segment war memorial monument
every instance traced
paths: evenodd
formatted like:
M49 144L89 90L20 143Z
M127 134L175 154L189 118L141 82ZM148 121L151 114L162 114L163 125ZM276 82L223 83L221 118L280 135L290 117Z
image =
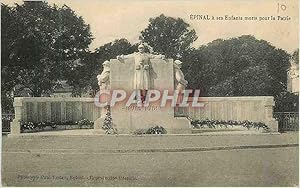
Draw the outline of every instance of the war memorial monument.
M46 121L75 122L85 118L94 123L94 134L106 134L103 130L103 124L108 111L112 117L113 127L117 129L119 134L132 134L136 131L145 131L150 128L158 126L162 127L166 130L167 134L191 134L193 127L191 124L192 119L201 120L210 119L222 121L241 121L262 122L268 128L268 132L278 132L278 124L273 117L273 110L274 102L273 97L264 96L246 97L199 97L199 93L195 92L197 96L192 96L185 89L188 83L184 78L184 74L180 69L182 62L178 60L169 59L165 59L163 55L155 55L148 52L144 52L144 43L139 46L139 51L128 55L120 55L116 59L112 59L103 63L103 72L97 76L100 91L94 98L49 98L45 97L35 98L15 98L14 107L15 105L16 116L11 125L12 135L21 134L21 126L20 122L29 121L36 123ZM246 128L238 125L233 129L242 131L249 130L257 132L264 131L258 127L250 127ZM214 130L216 131L225 129L220 127ZM224 128L230 131L230 128Z

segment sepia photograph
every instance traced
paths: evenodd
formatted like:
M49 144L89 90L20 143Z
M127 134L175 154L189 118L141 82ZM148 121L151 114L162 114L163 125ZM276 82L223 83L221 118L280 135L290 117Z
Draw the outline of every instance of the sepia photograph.
M192 0L129 0L125 1L117 0L1 0L1 154L1 186L6 187L299 187L299 0L225 0L200 1Z

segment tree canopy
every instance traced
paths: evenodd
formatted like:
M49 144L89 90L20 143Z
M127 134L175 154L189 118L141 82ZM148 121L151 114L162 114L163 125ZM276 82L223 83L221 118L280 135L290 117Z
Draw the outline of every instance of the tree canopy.
M194 89L201 88L202 90L202 94L206 96L243 96L266 95L274 96L285 90L286 90L287 76L286 74L289 66L289 56L285 51L276 48L264 40L256 40L253 36L245 35L240 37L226 40L220 39L215 40L206 45L202 46L185 57L186 64L183 67L184 71L189 82L189 87Z
M89 52L88 47L92 40L92 36L89 25L85 23L83 19L75 14L75 12L65 5L61 7L49 6L46 2L25 2L21 5L16 4L16 7L10 7L1 3L1 26L2 40L2 54L1 58L2 64L2 88L6 88L4 92L10 91L16 84L20 84L32 91L33 96L39 96L44 92L51 91L56 80L68 77L69 71L77 60L83 57Z
M197 38L195 30L190 28L189 24L184 21L184 20L180 18L167 17L162 14L160 16L153 18L149 18L149 25L141 33L140 40L149 44L153 48L155 52L161 53L165 55L169 58L180 59L187 51L191 49L191 45Z

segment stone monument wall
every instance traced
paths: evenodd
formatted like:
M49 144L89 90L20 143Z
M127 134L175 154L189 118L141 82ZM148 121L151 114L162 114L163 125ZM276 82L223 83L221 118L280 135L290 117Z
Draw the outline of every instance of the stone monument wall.
M200 119L229 120L236 120L240 121L247 120L255 122L263 122L270 127L273 132L278 132L278 123L273 117L274 97L270 96L249 96L244 97L200 97L198 101L206 106L199 108L192 108L194 107L183 108L183 115L188 116L195 119ZM190 98L188 103L192 103L192 98Z
M94 104L94 98L84 98L62 97L15 97L14 100L15 118L11 124L11 133L16 134L20 133L20 121L27 122L75 122L79 120L86 119L94 121L100 117L101 109Z
M187 119L183 117L179 118L174 118L174 108L168 106L164 107L160 107L160 102L155 103L151 103L147 109L143 107L139 108L135 105L133 105L129 108L124 107L127 100L124 100L124 102L121 102L117 105L111 108L111 115L112 115L114 124L120 133L132 133L137 130L142 129L147 129L151 127L157 126L161 126L165 128L168 133L191 133L190 123ZM130 59L126 59L122 62L114 59L110 60L110 86L111 90L124 90L127 92L127 96L131 95L132 91L134 91L134 73L135 69L134 58ZM151 59L151 64L153 69L150 73L152 78L154 88L153 89L161 91L166 90L172 92L174 89L173 60Z
M94 121L100 117L101 108L97 107L94 103L94 98L83 98L61 97L54 98L48 97L14 97L15 118L11 125L11 134L20 134L20 121L30 121L34 122L49 121L61 122L66 121L77 121L83 119L87 119ZM195 108L191 107L183 109L185 116L189 116L196 119L234 120L241 120L260 121L266 123L274 133L278 131L278 124L273 117L273 111L274 101L273 97L263 96L257 96L255 97L202 97L199 102L205 103L205 108ZM144 124L145 120L140 118L142 110L141 112L132 113L128 113L128 120L136 121L136 124ZM159 113L153 115L153 112L149 112L149 116L153 118L157 117L163 118ZM117 119L116 114L112 114L113 122ZM153 121L155 120L150 118L149 121ZM158 123L164 123L159 120Z

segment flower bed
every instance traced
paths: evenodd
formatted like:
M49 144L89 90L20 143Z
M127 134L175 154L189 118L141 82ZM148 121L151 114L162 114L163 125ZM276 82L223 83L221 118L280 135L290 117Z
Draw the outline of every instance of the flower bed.
M38 123L30 122L21 122L21 132L25 133L28 132L48 131L55 130L60 130L79 129L92 129L94 125L94 122L86 119L81 120L76 122L69 121L65 122L36 122Z
M203 120L197 120L189 118L191 122L192 127L195 129L216 129L220 128L224 129L228 129L231 127L242 127L248 129L254 129L258 130L262 129L264 133L265 132L270 132L270 129L265 123L261 122L252 122L247 120L243 121L227 120L229 121L221 120L207 120L209 119Z

